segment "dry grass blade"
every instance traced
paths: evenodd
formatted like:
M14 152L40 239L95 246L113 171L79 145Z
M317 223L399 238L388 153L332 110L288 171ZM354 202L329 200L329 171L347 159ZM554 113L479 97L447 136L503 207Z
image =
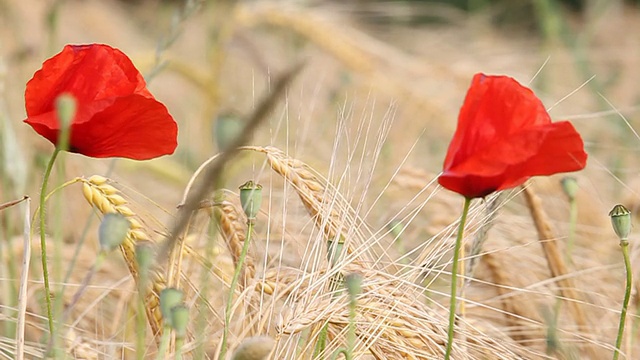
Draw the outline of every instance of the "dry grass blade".
M130 223L130 229L124 241L120 247L123 257L134 280L138 283L140 279L138 267L135 254L135 247L138 242L143 241L152 241L150 237L142 224L138 219L136 215L127 205L127 201L120 195L118 190L108 183L108 179L95 175L87 179L81 179L83 186L83 193L86 200L103 214L112 213L118 213L126 217ZM158 269L151 270L150 283L148 286L148 290L144 296L145 308L150 326L154 335L160 334L162 327L162 317L159 304L159 294L166 286L166 281L163 275Z
M419 288L385 272L361 268L356 264L345 266L344 273L361 273L364 280L363 291L357 302L356 332L358 340L356 347L356 354L370 354L377 359L435 359L443 356L446 339L447 323L444 314L428 307ZM334 349L343 341L349 322L349 314L346 295L333 296L314 287L310 280L315 276L301 276L299 269L279 269L266 272L264 279L256 285L258 290L281 297L286 296L295 301L290 311L282 311L276 326L278 332L289 336L302 333L320 324L328 323L331 342L327 349ZM532 353L521 347L496 329L487 329L485 324L470 322L465 332L466 344L455 344L454 353L456 359L485 359L540 358L539 354Z
M293 186L305 208L313 220L317 228L322 231L327 240L345 242L348 254L355 254L357 245L362 245L363 251L357 254L358 259L368 262L372 258L366 256L371 247L360 244L354 244L352 240L359 238L364 242L368 236L357 233L356 226L347 226L364 223L354 214L350 206L342 197L339 192L324 180L319 178L304 162L287 156L282 150L274 147L247 147L241 148L266 154L267 161L271 168Z
M23 235L23 250L22 268L18 298L18 311L16 329L16 359L20 360L24 358L25 332L25 328L27 301L27 290L31 255L30 236L31 232L30 211L31 202L29 197L25 196L21 201L26 200Z

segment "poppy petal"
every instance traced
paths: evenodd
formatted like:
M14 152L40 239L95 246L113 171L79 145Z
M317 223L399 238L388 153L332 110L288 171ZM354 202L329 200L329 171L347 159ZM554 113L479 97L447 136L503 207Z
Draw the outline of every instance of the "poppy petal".
M153 97L145 87L144 79L127 56L119 50L106 45L67 45L59 54L44 62L42 68L35 73L33 77L27 84L25 95L25 100L27 115L31 116L54 110L55 100L61 93L69 93L75 97L81 107L88 103L136 93L149 97Z
M55 109L55 100L63 93L71 94L77 100L77 110L71 125L69 150L91 157L122 157L140 160L149 159L173 153L177 145L177 125L163 104L157 101L147 89L144 79L128 57L119 50L103 44L91 44L89 45L68 45L58 54L43 63L42 67L27 84L25 99L27 114L26 123L33 127L36 132L56 144L60 128Z
M165 106L157 101L137 95L117 99L113 105L94 115L90 122L74 126L71 133L71 143L74 147L69 151L81 153L87 156L100 158L113 157L121 157L139 160L145 160L173 153L177 145L177 125L170 116Z
M565 122L552 123L540 100L529 90L508 77L477 74L473 80L460 112L458 125L444 162L443 172L437 180L442 186L470 198L485 196L495 191L511 188L519 185L533 176L580 170L586 165L587 155L584 151L583 141L571 123Z
M454 158L465 158L477 152L479 148L494 142L498 139L508 139L511 135L531 126L550 124L551 120L542 103L530 89L522 86L513 79L505 76L489 76L482 74L476 74L460 111L457 129L448 149L456 149L456 151L449 151L445 160L445 168L458 161Z

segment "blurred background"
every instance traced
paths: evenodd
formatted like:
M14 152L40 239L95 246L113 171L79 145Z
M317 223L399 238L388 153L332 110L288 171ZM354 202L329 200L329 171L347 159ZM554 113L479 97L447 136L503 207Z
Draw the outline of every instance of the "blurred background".
M408 156L408 162L429 172L438 172L447 143L455 127L457 113L473 73L480 72L509 75L533 88L549 108L553 119L571 119L585 137L593 160L617 175L637 171L632 160L638 143L622 117L633 124L637 115L640 45L637 1L480 1L237 1L93 1L89 0L19 1L0 1L1 112L3 128L3 198L22 195L33 183L52 147L19 121L25 117L23 95L25 84L42 63L68 43L105 43L124 50L144 74L154 95L166 104L180 125L179 146L175 156L143 164L117 162L128 171L149 170L148 176L165 178L178 187L202 161L216 152L215 126L218 118L243 120L277 74L298 60L306 61L305 69L287 94L286 102L257 133L255 143L276 145L319 166L327 166L336 155L336 137L348 137L348 131L358 131L359 124L389 124L381 158L394 163ZM77 161L83 169L72 175L87 175L95 164L110 163L106 160Z
M590 159L586 170L576 175L583 190L580 220L584 244L595 244L608 233L606 212L617 202L637 207L640 139L635 131L639 123L640 85L640 1L575 0L327 1L232 1L0 0L0 203L28 194L36 198L44 167L54 147L24 124L24 85L45 60L70 43L106 43L127 53L145 76L152 93L167 106L179 125L179 145L174 155L146 162L88 158L70 153L55 177L57 184L79 176L104 175L115 179L134 196L145 198L139 210L167 225L188 181L200 164L217 153L220 145L239 127L282 72L301 60L305 65L275 110L257 130L250 144L275 146L308 163L338 186L374 229L383 228L396 213L413 209L406 205L440 172L446 148L456 126L457 114L473 75L478 72L509 75L533 89L544 102L554 120L571 120L585 140ZM444 206L435 201L407 227L408 248L441 231L458 217L459 199L442 193ZM559 229L566 229L566 205L556 178L538 183ZM228 169L227 186L232 189L263 171L263 158L240 157ZM19 211L0 211L0 251L8 259L13 252L5 244L22 233ZM78 188L63 191L65 217L89 218L91 211ZM65 242L75 243L84 228L67 223L63 231ZM15 271L4 261L0 272L3 279L15 279ZM296 264L305 248L300 244L288 261ZM605 264L616 256L615 249L602 252ZM505 208L513 214L523 209L517 202ZM12 281L0 281L1 286L13 287Z

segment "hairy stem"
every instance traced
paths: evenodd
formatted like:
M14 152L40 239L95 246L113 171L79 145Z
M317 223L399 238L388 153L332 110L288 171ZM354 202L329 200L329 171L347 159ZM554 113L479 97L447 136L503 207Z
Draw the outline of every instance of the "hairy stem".
M41 188L39 203L39 213L38 211L40 230L41 254L42 268L45 292L45 299L47 310L48 325L51 339L54 339L54 322L53 318L51 294L47 259L46 236L46 230L45 207L48 182L56 159L60 151L60 148L56 147L50 159L45 171Z

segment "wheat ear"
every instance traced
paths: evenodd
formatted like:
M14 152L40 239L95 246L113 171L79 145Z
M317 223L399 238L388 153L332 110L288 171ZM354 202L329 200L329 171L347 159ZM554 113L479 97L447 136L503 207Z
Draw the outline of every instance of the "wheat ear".
M219 228L226 241L227 246L233 258L234 266L238 267L238 260L242 251L243 245L246 239L246 222L236 206L227 201L223 201L217 204L214 204L213 208L217 219ZM244 280L240 283L243 289L247 285L249 280L253 278L255 274L255 267L253 259L248 253L244 259L244 263L240 278Z
M151 238L134 212L127 206L128 202L119 194L119 190L109 184L109 179L98 175L94 175L87 179L81 179L83 186L83 193L86 200L103 214L112 213L118 213L126 217L130 223L130 229L125 240L120 247L124 259L132 276L137 284L140 280L139 271L136 259L136 244L141 241L151 241ZM162 289L166 288L166 281L162 273L157 269L153 269L150 273L148 289L144 295L145 309L149 324L154 335L160 334L162 327L162 317L159 304L159 295Z
M347 233L346 229L343 226L344 221L337 209L338 205L335 201L335 198L329 193L327 188L309 168L304 162L287 156L283 151L274 147L247 147L242 149L256 151L266 154L267 161L271 168L291 184L301 200L306 209L313 219L317 227L322 230L328 240L340 240L339 237Z

